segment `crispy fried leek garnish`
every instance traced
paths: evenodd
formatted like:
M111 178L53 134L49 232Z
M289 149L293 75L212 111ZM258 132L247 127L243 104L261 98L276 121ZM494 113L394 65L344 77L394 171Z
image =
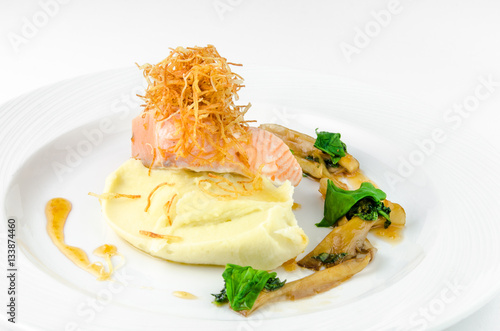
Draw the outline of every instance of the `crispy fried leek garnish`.
M240 181L234 182L222 176L211 173L207 173L209 179L203 179L198 182L198 186L200 190L209 195L217 198L220 200L234 200L241 196L249 196L262 189L262 177L259 175L247 181ZM248 184L251 187L247 187Z
M154 193L161 187L166 185L171 186L175 185L175 184L167 182L165 182L158 184L149 194L147 200L147 204L144 211L146 212L148 211L151 204L151 199Z
M148 168L148 176L150 176L151 172L151 170L156 160L157 154L156 149L152 148L153 152L153 157L151 162ZM151 146L150 144L147 145Z
M165 204L163 208L164 208L164 212L166 216L170 226L172 225L172 220L170 216L170 210L174 200L177 196L177 194L174 194L170 200Z
M103 199L111 199L122 198L137 199L141 198L141 195L133 195L127 194L115 193L107 192L109 193L98 194L91 192L89 192L88 195L96 197L100 200Z
M196 165L209 165L215 162L221 163L241 161L248 169L248 160L243 145L250 142L250 136L247 123L244 119L244 115L250 106L238 106L233 103L238 99L237 91L242 87L243 78L237 74L232 72L229 65L238 65L229 62L219 54L214 46L210 45L205 47L175 48L167 58L155 65L147 64L140 66L148 84L145 95L140 97L145 101L144 112L151 112L157 120L172 118L176 126L175 136L179 138L177 142L169 151L176 154L177 158L182 157L194 157Z
M139 231L140 234L151 238L160 239L167 239L165 240L170 241L177 242L182 241L182 237L169 235L162 234L158 234L153 232L142 230Z

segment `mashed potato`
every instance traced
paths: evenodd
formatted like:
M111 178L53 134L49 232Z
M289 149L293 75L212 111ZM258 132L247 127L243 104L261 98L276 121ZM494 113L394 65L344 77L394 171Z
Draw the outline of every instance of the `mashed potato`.
M154 256L173 261L194 264L206 264L223 265L231 263L267 270L273 269L304 251L309 239L299 226L292 211L293 199L293 188L288 181L276 188L269 180L263 178L263 190L232 200L222 200L207 194L199 188L198 181L209 179L206 173L183 170L152 169L150 175L140 160L130 159L107 178L104 193L115 193L141 195L140 199L119 198L102 200L103 213L108 222L119 235L136 247ZM162 238L155 238L142 234L141 230L156 234L180 237L179 241ZM224 177L235 183L243 179L240 175L224 174ZM148 196L159 183L169 183L157 189L151 197L151 204L147 211ZM167 203L172 200L170 210ZM209 188L210 183L203 182Z

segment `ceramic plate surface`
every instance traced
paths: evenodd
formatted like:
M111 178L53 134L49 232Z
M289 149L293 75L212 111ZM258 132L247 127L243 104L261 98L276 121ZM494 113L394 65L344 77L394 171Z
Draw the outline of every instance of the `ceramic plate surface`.
M4 219L15 218L18 252L18 326L23 329L64 330L163 330L167 328L199 329L201 322L205 329L301 329L308 328L346 330L420 330L446 327L466 316L488 301L499 289L500 267L496 264L500 223L495 220L496 195L493 183L499 180L493 169L499 153L485 145L474 145L420 104L347 79L279 68L248 68L237 71L246 78L239 104L253 103L246 119L280 124L313 135L316 128L340 133L349 150L360 162L362 168L387 194L389 199L404 206L408 215L403 242L393 244L370 236L378 250L375 260L364 270L337 288L308 299L269 305L246 319L228 310L211 304L212 295L222 288L222 267L182 265L157 259L140 252L119 238L102 219L98 201L86 193L103 191L105 177L130 157L131 119L141 112L138 94L144 89L142 75L133 67L76 78L40 89L15 99L1 107L0 136L3 158L0 170ZM74 204L65 231L67 244L83 248L90 256L93 249L105 243L116 245L125 262L115 273L113 281L99 282L66 259L52 243L45 229L44 206L49 199L60 196L69 199ZM323 204L314 181L303 179L293 197L303 207L294 213L311 241L306 251L310 251L329 231L313 226L322 218ZM306 276L309 271L299 270L289 273L277 268L279 276L290 281ZM186 291L198 297L194 300L183 300L172 295L173 291ZM482 162L463 162L463 150L467 150L469 159Z

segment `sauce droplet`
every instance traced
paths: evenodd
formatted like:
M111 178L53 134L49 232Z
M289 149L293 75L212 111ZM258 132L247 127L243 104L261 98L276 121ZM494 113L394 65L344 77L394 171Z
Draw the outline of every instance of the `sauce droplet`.
M174 290L173 295L179 298L193 300L191 299L196 299L198 298L194 295L190 293L183 291L175 291Z
M297 266L296 259L294 258L291 259L283 263L282 266L286 272L291 272L295 270L296 270Z
M402 237L402 234L404 227L395 225L390 225L387 229L383 228L379 228L373 229L370 231L377 236L385 239L391 242L395 243L401 241Z
M106 271L102 263L91 263L88 258L87 254L81 249L77 247L66 245L64 238L64 227L68 216L72 208L71 202L63 198L53 198L47 204L45 210L47 221L47 231L51 239L58 249L77 266L87 271L98 278L98 280L105 280L109 279L113 271L111 260L112 256L117 254L117 250L115 246L111 245L103 245L97 248L94 252L95 255L105 258L108 266L109 271Z

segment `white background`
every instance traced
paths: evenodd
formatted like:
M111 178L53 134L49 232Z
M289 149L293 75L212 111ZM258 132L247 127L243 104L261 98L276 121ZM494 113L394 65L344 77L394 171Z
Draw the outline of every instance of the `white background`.
M84 74L149 62L155 63L167 56L170 47L213 44L228 60L248 65L289 67L342 76L406 96L428 106L437 121L456 104L473 94L479 78L491 76L493 82L500 82L500 3L492 0L400 1L377 0L365 1L272 1L232 0L184 1L89 1L68 0L16 1L0 0L0 104L21 94L51 83ZM471 138L496 147L500 141L498 131L500 88L496 87L492 95L464 118L464 124L475 134ZM497 330L500 325L500 294L495 299L454 326L449 330Z

